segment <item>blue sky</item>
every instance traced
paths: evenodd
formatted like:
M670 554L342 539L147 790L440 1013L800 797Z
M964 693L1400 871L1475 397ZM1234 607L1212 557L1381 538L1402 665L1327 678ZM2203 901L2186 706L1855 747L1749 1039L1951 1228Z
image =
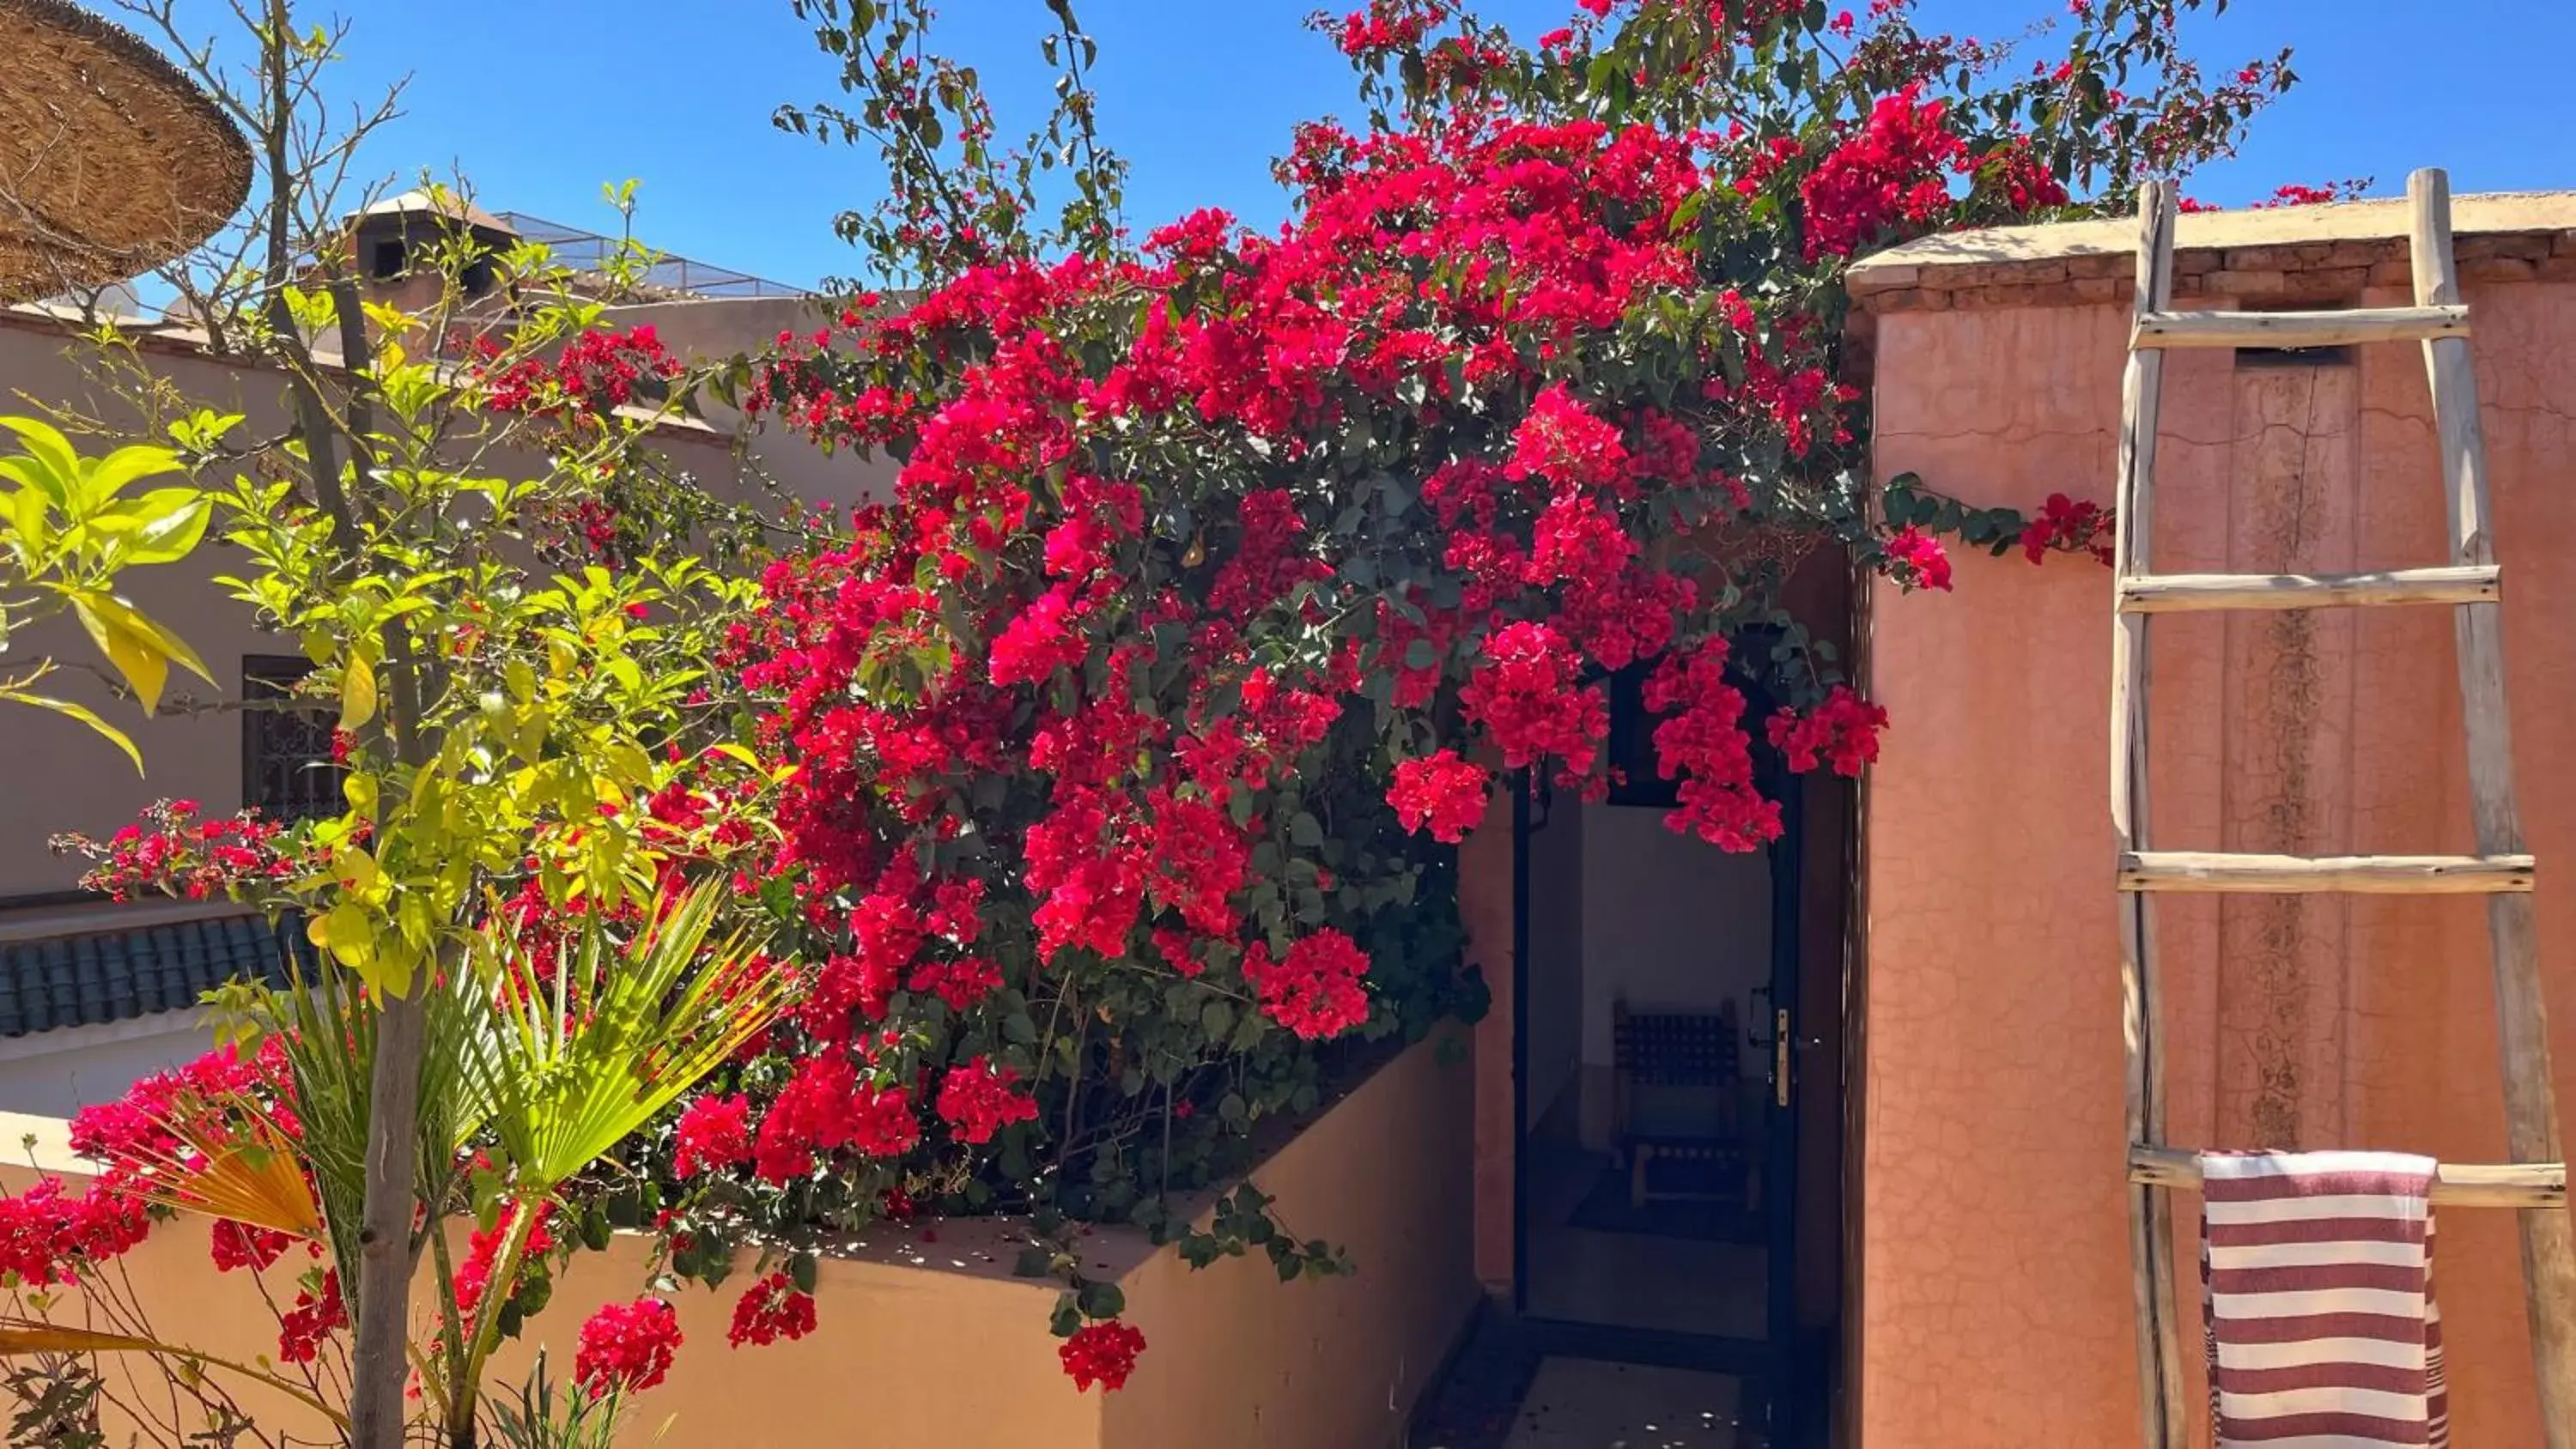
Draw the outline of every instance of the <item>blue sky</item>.
M638 234L652 246L799 285L859 269L858 258L829 232L832 214L867 192L872 156L778 133L768 119L778 102L825 97L837 72L783 0L444 0L339 0L352 28L337 88L352 99L410 73L406 116L377 136L366 159L381 174L464 173L484 204L578 225L607 226L601 182L640 178ZM2457 191L2576 187L2576 153L2564 143L2563 65L2576 48L2576 7L2559 0L2238 0L2223 16L2195 18L2210 63L2233 62L2293 46L2303 85L2261 120L2241 159L2203 173L2188 189L2212 203L2239 204L2286 182L2375 176L2380 194L2401 192L2409 168L2447 165ZM1205 204L1266 225L1284 210L1267 168L1299 118L1350 110L1353 78L1344 59L1300 24L1318 0L1077 0L1077 12L1101 44L1098 82L1108 137L1133 161L1128 219L1141 228ZM998 104L1045 93L1037 55L1041 0L946 0L944 45L979 67ZM2061 0L1922 0L1926 24L1977 35L2011 34ZM1571 14L1573 0L1480 0L1479 11L1532 36Z

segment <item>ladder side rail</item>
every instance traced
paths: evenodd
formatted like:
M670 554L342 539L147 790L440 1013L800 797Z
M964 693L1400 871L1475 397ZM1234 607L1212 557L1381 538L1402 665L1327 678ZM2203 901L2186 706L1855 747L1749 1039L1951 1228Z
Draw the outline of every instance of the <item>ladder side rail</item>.
M2115 506L2110 805L2118 858L2147 848L2149 615L2117 610L2117 580L2147 573L2152 532L2151 500L2164 353L2132 347L2125 369ZM2142 1429L2147 1449L2183 1449L2188 1435L2175 1281L2171 1201L2153 1185L2128 1188ZM2162 1146L2165 1139L2162 1016L2156 979L2151 905L2141 893L2119 896L2126 1126L2131 1145ZM2171 181L2149 181L2140 189L2138 258L2132 320L2170 309L2177 189Z
M2537 952L2535 902L2528 893L2490 896L2488 914L2510 1156L2517 1162L2546 1163L2562 1157ZM2513 772L2499 605L2459 605L2455 630L2476 844L2482 855L2513 855L2525 849ZM2542 1419L2549 1449L2576 1449L2576 1245L2568 1213L2525 1211L2518 1215L2527 1310ZM2440 449L2453 564L2492 565L2495 553L2483 429L2469 343L2455 337L2423 342ZM2414 292L2420 306L2460 305L2447 173L2428 167L2409 177Z

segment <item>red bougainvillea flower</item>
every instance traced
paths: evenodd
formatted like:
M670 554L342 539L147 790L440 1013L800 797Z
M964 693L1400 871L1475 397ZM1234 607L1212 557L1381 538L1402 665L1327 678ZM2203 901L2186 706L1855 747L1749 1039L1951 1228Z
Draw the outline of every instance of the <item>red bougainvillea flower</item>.
M1431 755L1397 764L1388 798L1407 830L1428 830L1437 841L1454 844L1485 817L1489 788L1488 771L1459 757L1454 750L1443 749Z
M1882 548L1892 567L1890 572L1900 582L1910 587L1948 591L1952 589L1952 566L1939 540L1923 532L1919 527L1909 525L1883 543Z
M1370 966L1366 953L1345 933L1330 927L1298 940L1274 965L1266 943L1255 943L1244 953L1242 973L1258 994L1263 1011L1298 1036L1309 1040L1331 1038L1365 1021L1369 1011L1368 997L1359 982Z
M2073 500L2061 492L2048 497L2042 513L2027 524L2019 542L2027 559L2037 565L2052 551L2089 552L2106 567L2112 563L2114 514L2091 502Z
M1863 700L1847 687L1837 685L1817 708L1802 716L1784 709L1768 721L1768 735L1774 746L1783 749L1792 770L1814 770L1822 759L1838 774L1856 778L1867 764L1878 759L1878 736L1888 720L1886 709Z
M659 341L655 328L648 324L625 331L586 330L566 345L558 359L526 358L505 367L498 366L499 342L489 337L476 338L467 375L482 387L482 404L492 409L546 416L605 413L636 401L638 389L677 377L682 366Z
M728 1343L735 1347L770 1344L782 1340L797 1340L812 1332L816 1324L816 1306L813 1296L797 1289L788 1274L778 1273L759 1280L737 1301L728 1333Z
M763 1120L753 1144L756 1170L764 1180L782 1184L813 1169L817 1153L847 1148L870 1157L898 1157L919 1141L920 1125L907 1090L859 1080L855 1066L843 1052L835 1051L804 1059Z
M952 1125L959 1140L977 1144L989 1142L999 1129L1014 1123L1036 1120L1039 1110L1034 1098L1014 1089L1021 1076L1015 1068L995 1065L989 1057L980 1055L950 1070L943 1080L936 1104L940 1117Z
M349 1326L347 1308L335 1269L325 1271L316 1290L300 1290L291 1306L280 1317L280 1359L288 1363L311 1363L317 1358L322 1343L334 1333Z
M1075 1381L1078 1391L1086 1391L1096 1382L1106 1393L1123 1387L1147 1343L1142 1332L1114 1318L1085 1325L1068 1338L1058 1349L1065 1372Z
M1514 452L1504 474L1513 480L1542 479L1560 493L1589 492L1609 487L1624 476L1628 462L1619 427L1587 410L1561 382L1540 392L1514 434Z
M1660 776L1677 781L1677 808L1667 816L1666 825L1732 851L1748 851L1778 837L1782 828L1778 803L1763 798L1755 788L1750 741L1741 725L1745 699L1724 677L1728 651L1721 641L1709 641L1693 651L1668 656L1647 679L1642 698L1647 709L1666 716L1656 727L1654 739Z
M504 1205L490 1229L478 1229L470 1234L467 1255L457 1268L452 1281L452 1291L461 1312L471 1314L481 1302L500 1251L519 1212L527 1210L522 1204L514 1202ZM541 1217L531 1228L518 1271L525 1274L541 1271L541 1257L555 1245L549 1222ZM518 1291L516 1282L504 1291L505 1298Z
M56 850L83 853L99 863L80 878L79 887L124 901L155 893L200 900L225 896L241 884L290 875L299 867L280 853L276 842L283 828L248 809L226 818L199 819L199 801L164 799L149 804L135 823L121 828L103 844L73 833L54 837L51 843Z
M675 1126L674 1172L683 1177L723 1170L750 1161L754 1155L749 1100L740 1094L725 1097L709 1096L690 1102Z
M1952 202L1944 176L1964 159L1965 143L1945 127L1946 102L1922 100L1920 84L1877 100L1867 120L1827 154L1801 186L1807 213L1807 254L1811 259L1823 255L1850 255L1899 222L1924 223L1947 209Z
M665 1301L647 1296L629 1303L604 1305L581 1326L574 1378L578 1384L595 1396L617 1389L638 1393L663 1383L682 1340L675 1309Z
M1530 767L1553 755L1582 771L1588 771L1608 728L1607 700L1599 686L1577 686L1581 660L1560 633L1546 624L1521 620L1498 629L1486 640L1485 657L1459 694L1469 720L1481 726L1501 752L1506 768Z
M290 1234L230 1220L219 1220L213 1224L209 1237L210 1255L219 1273L244 1268L263 1270L272 1265L296 1239Z
M141 1241L150 1228L144 1203L98 1186L78 1197L65 1196L61 1179L45 1176L20 1195L0 1197L0 1284L37 1287L77 1281L85 1267L117 1257Z
M2345 199L2347 195L2345 183L2329 183L2319 186L2295 183L2279 186L2271 197L2253 202L2251 206L2256 209L2271 209L2333 203Z

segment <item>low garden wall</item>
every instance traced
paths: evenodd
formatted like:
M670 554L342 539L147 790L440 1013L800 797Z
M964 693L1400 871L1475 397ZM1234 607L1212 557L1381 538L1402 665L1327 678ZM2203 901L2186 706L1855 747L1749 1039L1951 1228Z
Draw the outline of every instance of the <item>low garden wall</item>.
M1385 1063L1278 1146L1250 1176L1296 1233L1346 1246L1359 1270L1352 1276L1282 1285L1266 1256L1230 1259L1196 1271L1134 1229L1102 1228L1087 1238L1086 1274L1119 1282L1148 1347L1123 1391L1080 1393L1062 1371L1047 1324L1057 1285L1011 1274L1019 1244L1007 1220L973 1219L890 1225L824 1252L817 1277L817 1330L799 1341L736 1350L725 1343L738 1277L717 1293L693 1288L674 1297L685 1339L666 1383L640 1397L627 1439L641 1445L668 1422L662 1447L937 1443L948 1449L1150 1449L1199 1444L1290 1449L1373 1449L1394 1444L1478 1298L1470 1247L1472 1078L1463 1029L1447 1027ZM214 1270L201 1221L167 1223L120 1265L159 1334L210 1354L253 1360L276 1353L275 1321L242 1276ZM573 1332L592 1307L646 1290L648 1240L622 1235L605 1252L582 1254L559 1276L551 1307L502 1356L489 1384L516 1384L539 1342L560 1374L570 1368ZM0 1183L21 1192L43 1171L83 1184L87 1165L69 1153L61 1120L0 1113L0 1141L25 1144L0 1171ZM243 1395L263 1424L321 1442L326 1432L314 1414L280 1396ZM291 1302L300 1252L269 1271L270 1291ZM126 1389L119 1365L104 1365L114 1394ZM69 1300L54 1320L81 1321Z

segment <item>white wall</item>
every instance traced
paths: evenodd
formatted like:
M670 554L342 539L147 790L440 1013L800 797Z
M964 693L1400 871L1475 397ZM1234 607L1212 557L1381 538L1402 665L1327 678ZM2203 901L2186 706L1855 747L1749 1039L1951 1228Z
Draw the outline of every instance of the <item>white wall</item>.
M1577 803L1561 793L1553 803L1546 826L1531 836L1526 1082L1531 1123L1539 1123L1571 1080L1579 1084L1581 1138L1596 1149L1608 1142L1614 1003L1624 996L1631 1008L1712 1012L1732 1000L1741 1030L1768 1032L1767 1010L1752 994L1771 979L1769 862L1763 853L1732 854L1667 829L1664 809ZM1739 1038L1741 1071L1749 1082L1764 1078L1768 1061Z
M1752 991L1769 980L1770 885L1767 859L1762 853L1732 854L1666 829L1661 809L1598 805L1583 807L1583 1062L1606 1068L1613 1062L1612 1003L1623 994L1634 1009L1672 1008L1709 1011L1732 999L1741 1025L1755 1027ZM1764 1065L1747 1055L1745 1074L1760 1075Z
M215 1048L213 1030L200 1024L200 1011L171 1011L114 1023L60 1029L0 1040L0 1111L66 1117L80 1107L115 1099L139 1078L188 1062Z

